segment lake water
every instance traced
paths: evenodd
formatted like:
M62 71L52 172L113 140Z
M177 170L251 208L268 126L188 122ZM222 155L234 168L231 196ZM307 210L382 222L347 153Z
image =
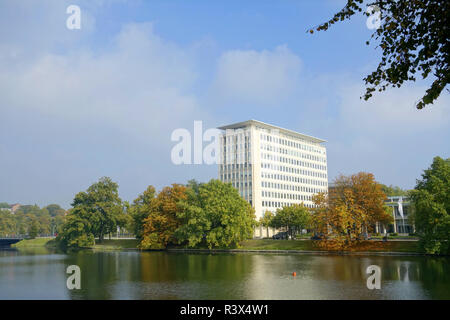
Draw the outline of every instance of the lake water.
M450 259L419 256L356 256L235 253L205 254L124 251L96 252L89 250L69 254L53 252L43 249L0 250L0 299L450 299ZM381 290L369 290L366 285L367 278L366 269L369 265L378 265L381 269ZM81 289L68 290L66 284L68 276L66 270L69 265L78 265L81 270ZM292 277L294 270L297 275Z

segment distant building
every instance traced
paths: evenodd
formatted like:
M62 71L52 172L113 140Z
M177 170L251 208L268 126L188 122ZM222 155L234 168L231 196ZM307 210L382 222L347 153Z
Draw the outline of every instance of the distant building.
M385 202L386 205L392 208L392 214L394 219L393 224L389 225L387 229L383 227L378 224L377 226L378 232L383 233L385 232L390 233L396 233L406 235L410 234L415 232L415 226L411 223L409 218L411 213L410 200L407 196L393 196L388 198Z
M12 204L10 210L11 208L11 213L15 214L14 213L21 207L21 204L15 203L17 204Z

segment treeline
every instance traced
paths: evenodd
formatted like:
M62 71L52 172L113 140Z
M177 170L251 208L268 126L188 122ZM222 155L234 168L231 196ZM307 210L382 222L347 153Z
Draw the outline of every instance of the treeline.
M305 229L314 233L319 238L331 240L327 244L343 248L351 245L353 240L363 240L367 234L374 231L376 223L387 225L393 222L391 211L385 204L386 195L383 191L382 185L376 182L373 174L361 172L360 173L348 176L340 176L334 180L333 188L330 188L328 193L318 193L313 196L314 207L310 209L302 204L298 204L280 209L274 215L269 211L265 213L260 222L264 227L284 228L292 238L298 233Z
M147 249L161 249L171 245L183 245L191 247L202 245L209 248L235 246L241 241L252 237L255 223L254 211L250 204L240 197L239 192L230 185L217 180L212 180L207 183L198 183L193 180L186 185L175 184L164 188L158 193L150 186L130 204L121 200L118 194L118 185L109 178L105 177L89 187L86 192L81 192L76 195L69 213L66 217L66 221L58 238L62 245L66 247L85 247L92 246L97 241L101 243L106 235L113 233L119 228L125 228L132 231L140 241L140 248Z
M0 237L22 236L27 235L32 238L33 238L39 235L51 235L57 233L64 223L64 216L65 210L55 203L42 208L36 205L21 205L13 214L10 210L6 210L10 207L6 203L2 203L0 210Z
M406 190L401 188L397 186L389 185L389 186L382 184L381 183L381 187L383 191L386 195L390 197L393 196L407 196L411 190Z
M400 188L377 183L373 175L369 173L360 173L348 176L341 175L334 180L333 187L329 188L328 193L319 193L313 196L314 208L309 209L300 204L280 209L274 214L268 211L264 214L259 223L265 227L283 228L292 237L306 228L319 238L328 241L318 241L317 245L333 249L342 250L350 248L360 240L365 239L368 234L374 232L376 224L386 227L393 223L392 208L387 207L384 202L387 196L409 196L411 201L411 213L409 217L410 223L414 224L422 251L429 254L450 255L450 159L435 157L431 166L424 171L413 190L404 190Z
M77 194L68 213L64 217L64 210L57 205L50 205L41 209L37 206L22 206L14 215L7 211L0 211L0 235L5 236L13 234L49 234L56 230L59 242L66 247L89 247L120 230L132 233L140 240L140 249L161 249L174 245L215 248L237 246L239 242L252 237L254 226L258 224L286 231L293 237L306 228L326 241L319 241L321 245L347 248L373 231L376 223L387 226L392 223L392 211L385 206L386 193L408 195L411 199L412 208L410 218L415 225L422 249L428 254L450 254L450 159L435 157L432 164L417 182L415 189L406 192L400 189L379 184L371 173L360 173L336 178L328 193L319 193L313 196L314 208L307 208L301 203L279 209L274 213L266 212L260 221L256 222L253 208L243 199L232 185L216 180L201 184L192 179L186 185L174 184L157 192L151 185L131 203L121 200L118 193L118 185L109 178L104 177L84 191Z

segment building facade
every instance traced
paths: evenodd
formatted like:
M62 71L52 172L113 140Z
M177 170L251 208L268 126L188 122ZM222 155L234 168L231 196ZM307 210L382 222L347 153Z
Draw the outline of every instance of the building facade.
M404 235L407 235L415 232L415 226L411 222L409 218L411 212L410 201L408 197L402 196L391 196L385 201L386 205L392 208L393 224L389 225L386 229L382 227L376 232L385 233L396 233Z
M219 127L223 131L219 139L220 150L219 179L224 182L231 183L239 192L242 197L250 203L255 210L257 220L267 211L275 212L277 209L294 204L303 203L309 207L313 206L312 195L319 192L327 192L328 188L327 161L326 149L323 145L324 140L254 120L247 121Z

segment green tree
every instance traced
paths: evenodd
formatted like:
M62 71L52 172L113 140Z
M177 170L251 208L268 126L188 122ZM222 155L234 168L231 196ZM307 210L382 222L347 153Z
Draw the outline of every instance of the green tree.
M135 235L137 239L142 239L144 226L144 221L149 215L151 211L151 204L155 197L155 187L149 185L146 190L135 199L133 203L130 207L129 211L132 218L132 224L131 229Z
M24 205L20 206L18 210L15 213L20 212L24 214L35 214L38 210L39 212L40 208L39 206L35 204L36 205Z
M413 204L414 220L416 231L420 239L420 245L428 254L450 254L450 245L449 241L450 237L450 158L445 160L439 157L435 157L430 168L426 169L422 175L422 179L417 181L415 189L411 192L411 196Z
M61 228L61 231L58 235L57 239L64 249L69 247L74 248L88 247L94 245L95 242L93 233L92 232L92 225L89 219L89 215L86 211L79 208L75 208L70 211L66 218L65 222Z
M400 187L391 185L389 186L382 184L380 184L383 192L389 197L392 196L404 196L408 195L408 190L401 189Z
M194 247L201 243L206 243L206 235L211 228L212 224L207 214L203 209L202 198L200 194L200 185L194 180L188 182L186 193L186 200L178 202L178 211L177 216L181 223L180 227L176 230L174 235L178 243L180 244L184 243L191 247Z
M30 220L29 222L29 217L22 212L16 212L14 215L14 222L15 220L14 230L13 234L23 235L26 234L31 224Z
M40 234L50 234L51 230L52 218L46 208L41 209L38 205L23 205L16 211L14 215L15 227L14 234L20 234L29 233L33 220L38 228L37 233Z
M35 220L33 220L30 227L28 234L28 236L32 239L36 238L39 232L39 223Z
M186 198L186 187L178 184L174 184L170 187L166 187L160 192L156 198L151 201L151 205L150 212L147 218L144 219L143 234L140 247L146 249L150 248L155 249L165 248L169 244L176 243L174 234L181 222L177 215L180 209L178 207L178 203Z
M259 223L264 227L266 228L267 234L268 236L269 234L269 229L267 228L271 227L273 218L274 218L274 214L270 211L268 209L260 219Z
M229 184L213 179L207 183L198 185L198 189L194 188L188 188L188 195L186 200L179 203L180 210L177 215L181 222L181 226L175 231L175 236L180 243L187 243L189 247L194 247L202 242L210 248L217 247L227 247L236 246L241 241L252 237L255 223L254 211L250 204L240 197L239 192Z
M52 220L52 222L51 229L53 233L60 234L62 231L62 226L64 225L65 221L65 216L63 215L56 215Z
M52 217L50 215L47 209L45 208L33 212L34 216L30 219L35 219L38 221L39 227L39 234L46 235L50 234L51 232Z
M288 233L292 238L299 232L304 229L308 228L311 222L311 215L308 208L303 205L303 204L294 204L291 206L286 206L281 209L277 209L276 214L271 221L271 226L275 228L280 228L285 227Z
M390 87L401 87L405 81L415 81L418 72L424 80L432 75L433 81L416 106L419 110L435 101L450 81L450 43L448 39L448 31L450 12L450 2L439 0L374 0L369 3L376 8L380 15L380 27L372 34L372 38L379 42L379 46L382 50L382 57L375 71L364 78L367 87L363 99L368 100L376 90L383 91ZM345 7L326 22L317 27L317 31L326 30L334 23L348 19L359 12L368 16L374 12L367 12L362 0L347 0ZM370 45L369 40L365 44ZM314 32L311 28L310 33Z
M0 209L6 209L10 208L10 205L8 203L4 202L0 202Z
M100 244L106 235L116 231L118 226L122 226L124 222L123 216L124 214L123 205L118 193L118 184L114 182L108 177L103 177L98 182L91 185L86 192L81 192L76 195L72 204L73 208L72 213L85 217L85 220L89 221L90 225L89 231L96 237L98 237Z
M15 234L17 234L16 229L16 222L14 218L14 215L9 212L8 210L4 210L0 209L0 237L9 236Z
M46 209L49 213L51 217L59 216L64 215L65 211L62 207L57 204L49 204L51 205L47 205L44 209Z

